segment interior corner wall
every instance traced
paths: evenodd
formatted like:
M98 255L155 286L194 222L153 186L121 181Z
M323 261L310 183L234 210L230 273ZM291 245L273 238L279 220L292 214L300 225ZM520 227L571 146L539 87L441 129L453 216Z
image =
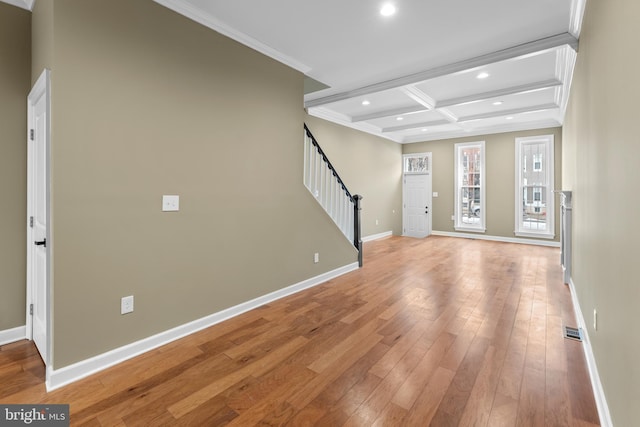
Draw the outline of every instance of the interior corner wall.
M640 299L640 287L638 283L638 262L640 231L635 222L640 205L635 189L640 181L640 140L637 127L638 115L640 60L637 54L637 23L640 18L640 3L635 0L587 1L569 105L564 126L563 167L566 189L573 191L573 242L572 277L613 424L617 426L637 425L640 418L640 368L640 336L629 328L637 323L637 304ZM597 310L598 328L593 328L593 310Z
M303 186L303 75L149 0L53 0L52 138L53 366L58 369L357 261L357 252ZM179 212L161 212L161 195L180 195ZM135 312L121 316L120 299L129 295L135 296ZM313 263L315 252L320 253L320 264Z
M510 238L515 238L515 138L542 135L554 135L554 189L558 190L562 188L561 160L562 156L562 138L560 127L494 134L407 144L403 145L403 154L432 152L432 190L438 193L438 197L432 199L432 227L434 231L447 232L455 232L454 223L451 218L454 213L454 149L456 143L485 141L486 183L486 231L483 235ZM555 236L554 241L559 242L560 236L560 211L559 200L555 200Z
M31 17L28 11L0 2L0 193L2 197L2 207L0 216L0 331L15 328L25 325L26 315L26 191L27 141L26 137L27 121L27 99L30 89L31 49Z
M402 147L398 143L332 123L328 121L307 115L305 120L310 130L352 194L363 195L361 216L363 237L371 236L390 231L395 235L402 235Z

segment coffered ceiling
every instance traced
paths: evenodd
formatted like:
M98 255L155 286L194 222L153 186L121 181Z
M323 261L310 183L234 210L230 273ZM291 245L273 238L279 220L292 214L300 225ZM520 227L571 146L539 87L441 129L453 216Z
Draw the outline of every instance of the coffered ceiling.
M304 0L153 0L158 3L267 55L304 73L310 85L303 102L309 114L402 143L557 126L562 125L574 66L585 0L449 0L445 1L431 0L326 0L319 2ZM397 13L385 17L379 12L385 2L393 4ZM2 0L30 8L34 0Z

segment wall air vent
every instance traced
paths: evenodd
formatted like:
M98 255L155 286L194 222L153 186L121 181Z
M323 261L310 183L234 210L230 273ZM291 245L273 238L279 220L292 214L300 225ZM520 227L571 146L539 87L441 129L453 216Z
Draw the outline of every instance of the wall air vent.
M582 333L581 329L567 326L563 326L563 334L565 338L571 339L579 341L582 341Z

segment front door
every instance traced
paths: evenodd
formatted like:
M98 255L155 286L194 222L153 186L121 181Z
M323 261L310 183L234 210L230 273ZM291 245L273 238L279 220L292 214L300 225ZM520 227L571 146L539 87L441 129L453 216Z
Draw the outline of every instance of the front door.
M48 357L48 321L49 309L48 286L48 266L50 242L48 242L48 202L49 188L48 169L49 123L49 74L46 70L37 81L28 97L28 208L27 255L28 263L27 282L27 335L32 338L41 355L43 360L47 365Z
M430 212L431 208L430 203L431 198L430 179L430 175L427 173L423 174L408 174L404 175L403 195L404 213L403 236L422 238L430 235Z

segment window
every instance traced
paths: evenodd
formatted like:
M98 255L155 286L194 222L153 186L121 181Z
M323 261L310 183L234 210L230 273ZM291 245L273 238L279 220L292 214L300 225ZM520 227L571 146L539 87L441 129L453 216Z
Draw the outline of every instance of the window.
M462 143L455 144L455 199L454 214L455 222L454 226L457 231L483 232L486 230L485 223L485 156L484 152L485 142Z
M542 171L542 155L540 154L534 154L533 159L533 170L538 172L541 171ZM526 165L525 167L525 172L526 170Z
M525 237L554 238L554 201L553 197L554 177L553 165L554 141L553 134L533 137L516 138L516 204L515 208L516 222L515 235Z
M423 174L429 172L429 158L427 154L411 154L409 155L404 155L404 165L403 169L405 174L409 174L414 173Z

